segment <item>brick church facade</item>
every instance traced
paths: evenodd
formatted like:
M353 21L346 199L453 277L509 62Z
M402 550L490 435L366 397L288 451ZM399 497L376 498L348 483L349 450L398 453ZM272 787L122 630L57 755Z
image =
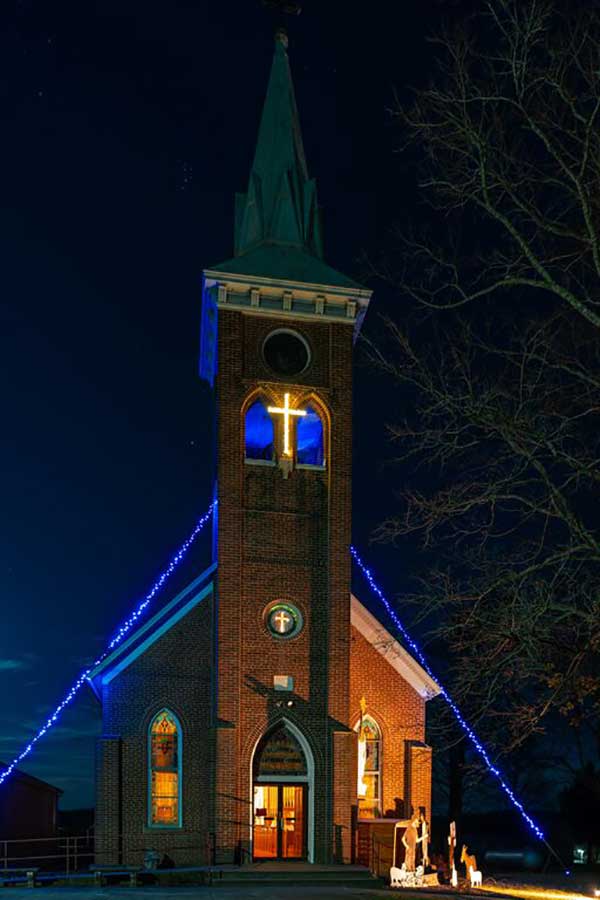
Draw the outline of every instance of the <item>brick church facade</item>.
M103 734L98 743L96 830L98 852L106 862L138 862L149 847L184 865L271 859L299 859L322 863L356 860L358 830L381 820L401 820L431 805L431 750L425 743L425 706L438 687L365 605L351 594L352 346L371 293L325 264L314 182L307 173L284 36L278 39L247 193L236 198L235 257L204 272L200 374L214 389L217 414L217 507L213 563L166 603L91 674L92 685L103 706Z

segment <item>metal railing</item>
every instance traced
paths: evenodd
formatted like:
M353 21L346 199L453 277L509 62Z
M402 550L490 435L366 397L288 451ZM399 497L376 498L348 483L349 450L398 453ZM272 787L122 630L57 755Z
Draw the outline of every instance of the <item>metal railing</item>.
M377 835L372 835L370 852L369 869L378 877L388 877L390 867L393 863L393 842L381 840Z
M29 865L45 870L59 871L68 874L86 869L94 862L95 853L93 835L87 834L74 836L58 836L39 838L0 839L0 868L6 869L22 867Z
M92 832L81 835L58 835L50 837L0 839L0 869L34 867L45 873L64 875L88 873L91 865L100 862L118 867L122 856L138 858L141 867L146 866L148 854L155 854L159 861L172 854L176 857L181 853L194 860L193 867L215 866L217 853L214 834L188 833L184 836L173 835L173 843L165 843L164 834L158 843L160 850L154 847L153 836L149 834L143 838L139 835L137 840L144 840L144 844L140 844L130 835L111 835L110 839L96 838ZM169 869L175 864L171 860Z

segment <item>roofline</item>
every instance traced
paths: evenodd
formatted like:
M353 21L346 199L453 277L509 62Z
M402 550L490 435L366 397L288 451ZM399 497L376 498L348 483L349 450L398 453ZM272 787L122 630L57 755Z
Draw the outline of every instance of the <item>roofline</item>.
M95 667L87 678L96 696L100 696L95 681L101 673L112 666L122 654L145 634L153 629L163 618L167 617L167 621L159 628L160 635L180 617L176 612L173 616L169 616L179 602L212 575L217 570L217 562L214 562L182 590L167 604L159 610L124 641L117 646L114 651ZM195 595L192 601L183 607L186 611L203 597L204 593L200 591L200 595ZM157 639L149 640L153 636L149 634L149 638L142 642L144 649ZM139 648L132 648L132 653L140 653ZM120 671L126 666L121 666Z
M58 795L63 795L64 790L55 786L44 780L25 772L21 768L16 768L13 771L12 779L17 776L33 785L31 786L47 788ZM10 765L0 760L0 772L7 770Z
M351 593L351 623L384 658L417 692L426 702L441 693L441 689L435 681L414 658L390 633L381 623L358 599L355 595Z
M129 666L185 616L209 594L213 592L213 582L209 581L206 586L178 609L161 625L154 631L149 633L148 637L132 649L130 653L115 663L114 667L106 670L101 679L101 687L108 685L113 679ZM100 693L97 685L92 682L92 687L98 697Z
M165 606L124 641L90 673L88 680L97 697L101 698L101 687L108 684L213 590L212 578L198 593L194 591L215 573L219 564L215 561ZM368 609L351 592L351 623L388 663L396 672L402 676L426 702L441 693L439 685ZM193 594L183 605L177 606L189 594ZM104 673L100 685L97 678Z
M213 279L217 281L279 287L302 290L309 292L320 292L354 298L362 307L367 305L373 293L371 289L358 286L354 287L350 286L329 285L316 282L308 282L286 279L275 278L267 276L246 275L241 273L230 273L218 268L204 269L203 274L205 279Z

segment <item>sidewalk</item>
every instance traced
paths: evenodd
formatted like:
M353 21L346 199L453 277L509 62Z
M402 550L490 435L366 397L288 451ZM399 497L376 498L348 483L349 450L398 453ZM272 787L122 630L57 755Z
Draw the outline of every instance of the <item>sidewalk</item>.
M372 889L359 886L337 885L283 884L223 884L216 887L212 886L127 888L118 886L105 888L77 887L6 888L6 900L39 900L55 900L190 900L197 897L201 900L230 900L237 898L241 900L298 900L367 900L389 899L395 893L389 889ZM409 900L409 895L401 892L402 900ZM3 892L0 887L0 900L4 900Z

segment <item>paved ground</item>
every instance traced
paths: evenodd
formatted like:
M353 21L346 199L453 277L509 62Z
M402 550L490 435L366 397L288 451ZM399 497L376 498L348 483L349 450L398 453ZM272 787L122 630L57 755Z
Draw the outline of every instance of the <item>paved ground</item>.
M275 884L249 885L232 884L217 887L133 888L120 887L98 888L51 887L31 889L23 888L7 888L6 900L191 900L196 897L200 900L232 900L236 898L251 900L378 900L378 898L391 898L392 892L388 889L373 889L355 886L313 885L306 884L290 885ZM0 900L4 900L2 889L0 889ZM403 893L403 900L409 900L408 896Z
M432 892L398 892L385 888L372 888L367 885L348 885L299 883L295 884L270 883L254 884L222 884L215 886L187 886L167 887L153 886L137 888L116 885L104 888L96 888L91 886L55 887L50 886L31 889L19 886L3 889L7 892L6 899L0 886L0 900L194 900L268 900L380 900L385 897L389 900L395 895L403 900L431 900L437 896ZM575 872L570 879L557 874L506 876L488 880L489 885L493 884L519 896L518 886L525 887L524 898L531 899L531 889L539 889L565 891L564 898L593 898L594 888L600 886L600 875ZM456 900L475 900L475 895L459 893ZM479 894L476 900L494 900L494 893L487 896ZM447 900L449 893L439 893L439 900ZM562 900L555 895L551 900ZM543 896L535 900L544 900Z
M497 875L487 876L484 872L484 884L501 886L506 886L509 890L513 888L518 892L518 887L522 886L526 890L540 888L547 891L562 891L574 895L578 894L593 897L595 888L600 888L600 872L581 871L574 867L570 876L560 872L538 873L518 873L510 875Z

